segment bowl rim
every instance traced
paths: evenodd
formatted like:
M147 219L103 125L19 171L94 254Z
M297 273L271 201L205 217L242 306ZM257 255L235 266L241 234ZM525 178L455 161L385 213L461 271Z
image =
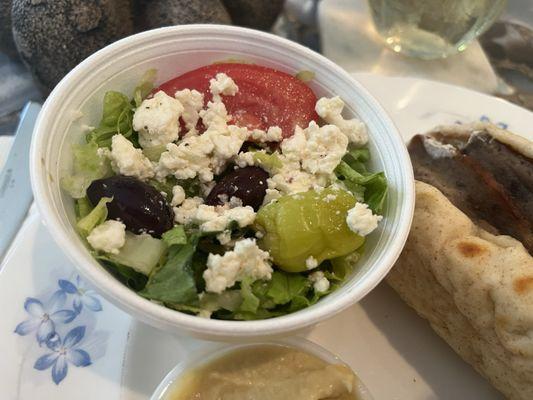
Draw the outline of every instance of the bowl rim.
M101 49L84 60L68 73L55 87L43 105L35 124L30 152L30 172L32 187L37 208L46 227L76 267L89 282L96 287L103 297L116 304L131 315L154 326L174 332L184 330L198 336L224 338L264 337L299 330L331 317L355 303L365 296L383 279L399 256L409 233L414 210L414 179L412 167L406 147L396 127L384 109L372 95L343 69L325 57L299 44L272 34L241 27L211 24L194 24L159 28L143 32L124 38ZM59 215L55 214L47 187L47 176L39 150L46 148L49 135L42 127L48 124L48 119L54 120L56 116L51 117L49 110L56 102L60 102L63 93L67 93L71 82L76 80L100 60L108 58L120 49L135 46L136 42L141 42L152 37L185 34L215 34L217 33L242 34L268 42L274 46L294 50L320 62L333 74L339 75L349 82L379 116L387 132L399 145L395 150L401 160L401 168L407 184L403 188L403 200L400 208L402 216L394 242L388 245L380 263L365 275L365 280L361 282L356 295L352 292L328 302L322 302L301 311L269 319L249 321L231 321L207 319L179 312L154 303L140 296L115 279L101 268L96 268L94 259L86 250L82 251L77 248L71 236L62 226Z
M313 341L300 336L280 339L261 340L256 342L236 344L211 343L188 354L169 371L160 382L152 394L149 400L165 400L168 391L178 380L189 372L208 364L230 353L241 349L265 346L272 346L283 347L291 349L296 349L314 356L324 361L329 364L337 364L345 366L353 372L356 378L356 393L361 400L372 400L373 398L369 390L354 370L336 354Z

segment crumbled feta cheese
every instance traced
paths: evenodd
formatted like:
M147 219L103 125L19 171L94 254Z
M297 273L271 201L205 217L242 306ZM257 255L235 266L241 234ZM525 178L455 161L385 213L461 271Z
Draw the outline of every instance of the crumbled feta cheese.
M306 129L296 128L294 135L284 140L281 144L281 155L278 157L282 163L283 167L268 179L269 188L276 189L285 194L303 192L313 188L327 186L334 170L346 152L348 141L344 134L334 125L327 125L320 128L313 120ZM243 156L243 162L247 161Z
M208 130L205 134L211 135L213 144L215 146L213 154L214 158L213 164L221 172L227 161L231 159L239 153L239 151L247 136L247 132L246 128L241 128L234 125L228 126L226 131L222 132L221 131L212 133Z
M176 178L181 180L193 178L197 176L204 182L212 181L214 176L211 166L210 156L214 146L210 139L203 135L198 136L189 136L178 144L171 143L167 145L167 150L161 154L159 162L156 168L157 179L163 179L172 173Z
M228 195L224 193L225 194L221 194L217 195L217 197L223 205L224 204L225 204L229 202Z
M217 219L220 215L215 206L207 205L203 204L198 207L198 209L194 218L198 223L202 224L205 222L210 222ZM218 230L222 230L223 228L221 229L213 229L214 231Z
M268 128L266 132L260 129L255 129L250 131L249 140L262 143L269 142L279 142L283 139L282 132L281 128L277 126L273 126Z
M201 230L205 232L213 232L224 231L232 221L235 221L240 228L250 225L254 222L256 214L251 206L236 206L231 209L229 203L223 206L212 206L203 204L202 198L197 197L185 199L181 206L174 208L175 222L186 225L192 223L198 224ZM234 200L233 204L237 204Z
M207 232L223 231L234 220L240 228L250 225L254 222L256 215L252 207L248 206L242 207L227 208L223 206L214 207L203 205L199 207L199 211L195 218L195 222L199 224L201 230ZM208 210L207 207L211 207Z
M186 128L188 131L185 135L194 135L198 133L196 128L199 118L199 112L203 109L204 103L204 95L196 90L184 89L175 93L175 97L183 106L184 110L182 113L181 118L182 118Z
M311 256L306 259L306 268L309 270L316 268L318 265L318 260L316 259L312 256Z
M268 179L267 178L268 187L272 189L276 189L280 192L287 194L308 191L315 183L315 178L312 174L293 168L284 168L279 172Z
M202 135L185 137L179 144L168 144L166 152L162 153L156 170L158 179L162 179L172 173L177 179L188 179L198 176L201 182L205 183L213 180L215 174L221 173L229 160L237 155L248 135L247 129L231 125L227 126L228 116L224 104L220 102L214 103L209 101L207 110L203 110L199 113L207 129Z
M283 156L283 160L285 164L290 163L299 163L305 156L304 152L307 144L306 132L302 129L296 129L294 133L291 137L285 139L281 144L281 149Z
M283 138L282 133L282 129L278 126L272 126L268 128L265 138L267 142L278 142L282 140Z
M239 198L235 196L232 196L229 201L229 204L230 208L243 207L243 201Z
M320 127L312 120L308 127L304 130L306 138L306 145L304 149L304 156L302 159L302 168L313 174L331 174L340 162L347 150L348 140L336 125L327 125ZM296 129L300 129L298 126Z
M267 188L266 191L265 196L263 200L263 205L266 205L274 201L275 201L281 197L281 193L276 189Z
M260 167L272 175L278 172L278 165L274 164L275 163L264 162L257 156L264 155L277 157L280 163L282 163L281 156L280 152L268 153L264 150L256 150L258 151L241 152L234 158L234 162L238 167L243 168L249 166L256 166Z
M223 131L227 130L227 123L230 119L225 106L223 102L215 102L209 101L206 109L200 111L199 114L202 119L203 124L212 131Z
M175 207L183 203L186 197L185 191L184 190L182 186L178 185L177 185L173 187L172 192L173 196L171 201L171 205Z
M327 279L322 271L317 271L315 272L314 272L309 275L309 279L313 284L313 286L314 290L318 293L323 293L328 291L330 287L330 283L328 279Z
M174 220L179 224L186 225L192 223L194 218L196 215L199 206L204 203L202 197L193 197L191 198L186 198L180 206L173 208L174 214Z
M216 236L216 237L220 244L225 245L226 245L230 244L231 240L231 231L227 230L224 231Z
M243 168L249 166L253 166L257 163L254 157L254 152L240 152L236 157L234 161L237 166L241 168Z
M234 96L238 92L238 88L233 79L224 73L217 73L215 78L210 80L210 90L213 96L213 100L220 102L221 100L221 95Z
M344 107L344 101L338 96L331 98L321 98L316 102L315 110L320 117L328 124L336 125L346 136L350 142L360 146L365 145L368 141L368 136L365 124L356 118L347 120L342 117L342 111Z
M150 160L143 154L141 149L135 148L132 143L121 134L117 134L112 137L111 152L101 152L98 154L106 154L110 159L114 171L122 175L135 177L141 180L145 180L154 176L154 168Z
M139 134L139 142L142 147L151 147L159 145L165 145L178 139L179 131L179 119L183 112L184 108L180 101L174 98L169 96L163 91L158 91L152 98L146 99L141 104L136 110L133 117L133 127Z
M206 283L206 289L208 292L221 293L226 289L231 287L237 282L247 278L254 280L262 279L267 280L271 279L273 270L269 261L269 253L260 249L256 244L254 239L247 239L238 240L235 244L234 250L228 251L223 255L209 254L207 262L207 269L204 271L203 276Z
M93 229L87 237L87 240L93 249L113 254L119 254L119 249L123 247L125 243L125 226L122 222L114 220L108 220Z
M260 239L264 237L264 233L260 231L256 231L255 234L256 238Z
M348 211L346 219L347 224L350 229L354 232L362 236L365 236L369 234L375 229L377 228L378 224L382 219L382 216L377 215L373 214L371 209L369 209L367 204L357 202L353 208Z

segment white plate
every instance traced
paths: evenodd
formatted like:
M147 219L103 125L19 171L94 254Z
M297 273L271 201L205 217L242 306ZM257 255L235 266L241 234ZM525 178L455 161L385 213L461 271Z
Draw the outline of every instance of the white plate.
M87 291L70 264L39 221L38 215L31 213L5 259L0 274L0 354L0 399L37 399L41 400L84 399L134 400L147 398L167 372L188 352L206 344L193 339L172 337L135 321L91 291ZM352 366L377 399L397 400L466 399L494 400L502 398L490 385L459 358L412 310L405 306L387 285L382 284L358 304L310 331L308 337L335 353ZM507 126L513 131L532 139L533 114L501 100L460 88L433 82L402 78L388 78L364 74L356 76L382 103L392 116L407 141L415 133L422 132L439 124L485 119ZM52 328L45 311L50 313L57 336L57 346L52 349L38 343L37 332L40 327L42 335Z

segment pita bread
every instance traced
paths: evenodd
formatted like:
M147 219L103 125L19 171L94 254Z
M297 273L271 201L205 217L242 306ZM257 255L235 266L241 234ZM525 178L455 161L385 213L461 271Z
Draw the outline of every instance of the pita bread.
M414 308L451 347L508 398L514 400L533 400L533 259L520 242L508 236L491 234L477 226L437 189L425 183L416 182L416 206L411 233L401 256L387 278L388 282L410 306Z
M487 133L500 142L505 144L512 148L517 152L528 158L533 159L533 142L523 137L501 128L493 124L485 122L473 122L475 123L463 124L443 125L435 127L435 128L428 132L429 137L435 135L439 138L443 138L447 137L452 138L455 136L458 138L462 138L464 141L468 141L472 134L483 132Z

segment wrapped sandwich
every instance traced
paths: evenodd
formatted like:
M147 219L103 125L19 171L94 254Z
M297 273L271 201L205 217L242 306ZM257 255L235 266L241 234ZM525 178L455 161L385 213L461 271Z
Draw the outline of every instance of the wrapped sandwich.
M510 400L533 400L533 143L525 139L491 125L477 124L441 127L425 135L414 136L409 146L416 179L416 208L411 232L403 253L387 278L388 282L410 306L414 308L451 347Z

